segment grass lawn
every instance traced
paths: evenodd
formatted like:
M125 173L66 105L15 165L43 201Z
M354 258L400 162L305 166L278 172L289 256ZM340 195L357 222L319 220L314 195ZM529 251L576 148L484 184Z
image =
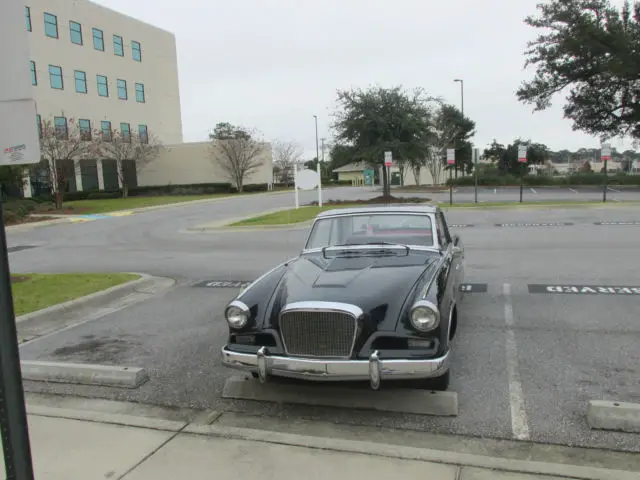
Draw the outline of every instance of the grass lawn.
M16 317L87 295L127 282L141 278L137 275L122 273L101 273L91 274L72 273L68 274L18 274L12 275L12 285L15 313Z
M63 207L66 213L104 213L122 210L127 210L145 207L164 205L175 203L212 199L232 196L237 194L210 194L208 195L185 195L163 196L135 197L104 199L96 199L80 200L64 202Z
M230 224L229 226L253 226L276 225L285 225L299 223L311 220L321 211L354 206L349 204L341 204L339 205L323 205L322 207L314 206L306 206L295 209L291 209L260 216L254 217Z

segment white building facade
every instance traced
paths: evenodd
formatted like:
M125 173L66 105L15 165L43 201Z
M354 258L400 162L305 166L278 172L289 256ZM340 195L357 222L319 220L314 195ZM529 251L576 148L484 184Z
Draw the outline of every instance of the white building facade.
M181 144L183 139L175 36L171 33L86 0L25 0L25 27L28 31L32 87L37 111L37 122L51 121L58 125L66 125L71 118L90 131L107 131L136 132L143 136L152 134L165 144ZM82 165L76 165L75 172L69 182L68 191L117 188L118 176L113 167L98 159L82 161ZM31 184L26 184L24 196L31 196Z

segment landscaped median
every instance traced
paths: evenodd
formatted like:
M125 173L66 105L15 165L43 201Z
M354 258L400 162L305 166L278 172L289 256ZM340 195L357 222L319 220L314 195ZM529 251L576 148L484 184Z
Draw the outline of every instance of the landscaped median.
M119 285L139 279L141 275L125 273L81 273L47 274L23 273L25 274L12 274L11 279L15 313L16 317L37 311L49 307L73 300Z

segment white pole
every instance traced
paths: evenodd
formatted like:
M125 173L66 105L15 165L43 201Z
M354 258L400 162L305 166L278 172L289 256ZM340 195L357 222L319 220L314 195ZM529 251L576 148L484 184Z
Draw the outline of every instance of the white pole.
M318 185L318 204L321 208L322 206L322 192L321 179L320 162L318 162L317 165Z
M297 181L297 170L298 168L297 163L294 163L294 186L295 208L298 209L299 207L299 197Z

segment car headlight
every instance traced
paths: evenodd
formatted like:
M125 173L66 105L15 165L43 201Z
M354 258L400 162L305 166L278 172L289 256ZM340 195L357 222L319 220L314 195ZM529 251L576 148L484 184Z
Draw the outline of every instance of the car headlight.
M248 323L250 310L245 303L236 300L230 303L225 310L225 317L230 327L237 329L241 329Z
M413 327L422 332L430 331L436 328L439 324L440 320L440 316L438 308L432 303L426 300L422 300L415 303L410 312L410 320Z

